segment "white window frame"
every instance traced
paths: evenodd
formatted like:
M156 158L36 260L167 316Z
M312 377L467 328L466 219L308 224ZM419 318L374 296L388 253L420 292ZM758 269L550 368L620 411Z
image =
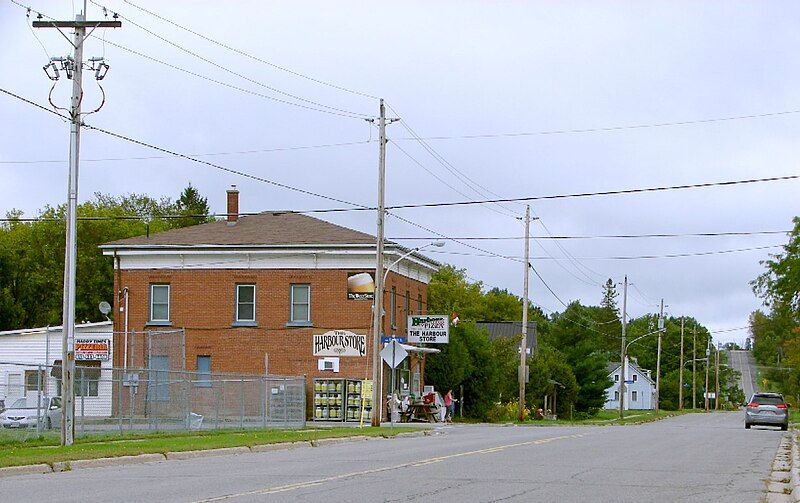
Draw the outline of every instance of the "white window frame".
M169 323L171 316L171 284L154 283L150 285L150 302L149 323ZM157 288L166 287L167 291L167 300L166 304L167 308L167 312L166 319L156 319L153 317L154 297L154 289Z
M619 399L619 391L614 391L614 401L618 401Z
M632 380L635 384L638 380L638 375L634 373L632 376Z
M638 400L638 393L636 390L632 390L631 395L631 401L633 402L637 402Z
M299 283L297 284L291 284L290 289L290 318L289 320L290 324L297 325L307 326L311 325L311 285L306 283ZM307 296L307 319L303 320L299 320L295 318L295 306L294 295L296 287L302 287L306 288L308 293Z
M240 284L236 284L235 289L235 307L234 319L237 324L256 324L256 295L257 291L256 284L252 283L242 283ZM240 297L240 287L251 287L253 292L253 298L252 302L253 310L253 314L251 319L244 319L239 317Z
M193 386L198 387L208 388L212 387L212 355L196 355L196 379ZM207 371L201 371L199 367L200 359L203 358L207 358L209 365Z
M619 382L620 376L619 374L614 374L614 380L615 382Z

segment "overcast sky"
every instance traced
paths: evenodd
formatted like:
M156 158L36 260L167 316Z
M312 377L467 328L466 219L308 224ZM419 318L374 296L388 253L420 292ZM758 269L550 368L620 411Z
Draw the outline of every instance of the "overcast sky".
M799 6L796 2L675 1L653 2L321 2L159 2L135 0L136 4L263 61L232 52L160 20L124 1L99 1L123 16L122 29L99 31L87 42L85 58L104 55L111 68L103 84L108 99L101 111L86 118L87 123L186 154L222 154L200 157L225 167L363 205L375 206L378 148L375 129L360 116L377 116L378 100L277 69L268 63L356 92L385 98L398 122L388 126L387 204L521 197L796 175L800 111ZM747 284L763 270L759 263L779 248L687 257L621 260L610 257L653 256L758 248L787 243L786 235L568 240L534 240L532 263L561 300L598 304L603 280L630 278L629 306L632 317L655 311L662 296L672 316L693 315L714 331L746 326L749 313L761 305ZM787 230L798 213L798 180L631 195L533 201L532 234L573 236ZM85 129L81 147L80 200L87 200L95 192L176 196L190 182L208 197L213 212L225 212L225 190L233 183L241 190L241 211L339 207L343 205L173 157L141 160L161 153ZM41 207L66 200L68 125L55 116L0 94L0 211L19 209L33 217ZM23 8L4 0L0 4L0 87L46 105L50 82L41 70L49 57L70 54L70 45L56 30L31 30ZM508 204L396 210L397 214L448 236L522 237L523 225L510 214L524 215L524 204ZM522 265L451 242L430 257L465 268L472 279L522 293ZM375 234L375 213L353 212L320 215L329 221ZM431 233L389 217L386 235L412 247L429 242L399 237L431 237ZM32 8L58 19L70 19L83 2L30 0ZM522 256L523 241L510 239L469 242L485 251L506 256ZM531 300L547 310L563 310L559 301L532 275ZM405 127L426 138L510 133L573 132L484 138L428 140L433 156ZM764 114L776 115L680 125L574 132L580 130L694 121ZM100 101L96 82L87 73L83 110L95 109ZM52 94L55 103L66 107L72 83L62 78ZM746 330L719 333L717 340L743 342ZM160 64L128 50L230 85L238 90ZM135 23L213 63L205 62L151 35ZM89 19L102 18L102 9L89 3ZM316 109L307 109L270 100L268 96ZM346 110L346 117L319 111L326 111Z

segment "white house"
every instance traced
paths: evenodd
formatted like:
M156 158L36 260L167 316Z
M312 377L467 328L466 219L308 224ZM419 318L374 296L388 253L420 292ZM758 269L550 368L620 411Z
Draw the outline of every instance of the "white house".
M626 358L625 377L626 381L624 406L625 410L643 410L654 409L655 402L654 398L655 390L655 383L650 375L650 371L639 368L637 364ZM613 383L606 391L606 401L603 409L619 409L619 394L621 374L621 364L611 362L608 367L609 372L608 376Z
M61 378L60 366L62 359L62 330L59 326L0 332L0 400L4 400L7 407L16 398L33 394L60 396ZM75 390L76 415L82 414L88 417L106 417L111 415L112 391L113 328L111 320L106 322L75 324L75 353L76 357Z

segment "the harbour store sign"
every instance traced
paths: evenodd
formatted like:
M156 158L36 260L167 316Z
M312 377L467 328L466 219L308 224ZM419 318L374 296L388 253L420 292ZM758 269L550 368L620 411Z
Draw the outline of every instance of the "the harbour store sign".
M407 330L408 342L415 343L434 343L445 344L449 342L449 317L446 315L412 315L408 317Z
M364 356L366 353L366 335L356 334L348 331L338 330L333 330L320 335L313 335L313 356L353 357Z

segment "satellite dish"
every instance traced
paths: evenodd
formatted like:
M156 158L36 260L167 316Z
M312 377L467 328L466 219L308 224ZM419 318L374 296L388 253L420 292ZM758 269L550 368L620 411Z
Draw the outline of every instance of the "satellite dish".
M104 301L100 301L98 308L102 314L107 316L108 314L111 310L111 306L108 302Z

